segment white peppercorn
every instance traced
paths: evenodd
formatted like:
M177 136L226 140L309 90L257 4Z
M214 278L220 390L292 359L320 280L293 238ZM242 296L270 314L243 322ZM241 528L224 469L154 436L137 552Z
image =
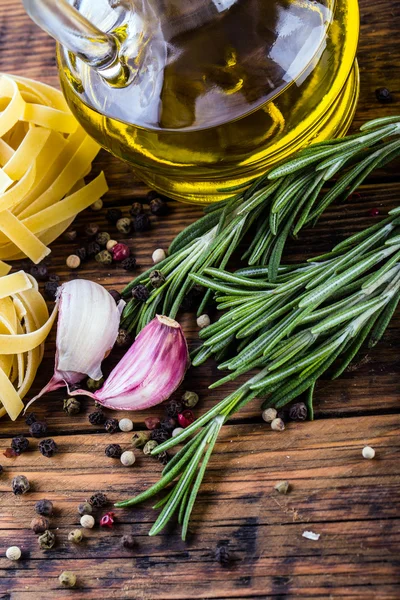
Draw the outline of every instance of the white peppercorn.
M156 264L160 262L166 258L166 254L164 250L162 249L157 249L153 252L152 257L153 263Z
M100 211L103 207L103 201L102 199L98 199L93 203L91 205L91 209L94 211Z
M86 514L81 517L80 522L81 526L84 528L90 529L94 527L95 523L95 520L93 516L88 514Z
M71 269L76 269L80 266L81 262L80 258L76 255L74 254L72 254L67 257L66 262L67 267Z
M171 435L173 436L171 437L175 437L178 436L182 431L183 433L184 429L180 427L178 427L173 430Z
M115 240L111 239L107 242L106 246L106 250L110 252L111 252L112 248L118 244L119 243Z
M17 546L12 546L6 549L6 556L9 560L16 561L20 559L21 555L21 549Z
M285 425L283 420L280 418L275 418L271 423L271 429L275 431L282 431L285 429Z
M132 466L135 462L135 456L133 452L131 451L127 451L123 452L120 458L121 463L125 466Z
M211 321L209 316L206 314L201 314L197 319L197 324L200 329L204 328L210 325Z
M276 409L272 408L267 408L269 409L265 409L262 413L262 417L265 422L270 423L277 417L277 413Z
M368 446L365 446L362 451L362 455L364 458L369 460L374 458L375 456L375 451L372 447Z
M119 427L121 431L125 432L129 432L133 430L133 424L132 420L127 418L124 418L119 421Z

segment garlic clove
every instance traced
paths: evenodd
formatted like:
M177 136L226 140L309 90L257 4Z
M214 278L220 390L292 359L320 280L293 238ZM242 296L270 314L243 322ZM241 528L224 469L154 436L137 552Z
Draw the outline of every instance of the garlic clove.
M168 398L181 383L189 364L189 357L187 343L180 325L175 321L167 317L157 315L140 333L133 344L105 381L103 387L94 394L94 398L103 406L114 409L131 410L138 410L156 405Z

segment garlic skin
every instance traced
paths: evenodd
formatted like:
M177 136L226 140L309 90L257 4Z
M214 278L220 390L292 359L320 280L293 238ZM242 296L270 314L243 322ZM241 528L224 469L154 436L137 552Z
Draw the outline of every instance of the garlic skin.
M157 315L140 333L133 344L106 380L102 388L96 391L93 395L97 402L108 408L123 410L138 410L156 405L168 398L180 384L189 365L189 358L188 349L185 337L179 323L167 317Z
M57 329L55 367L54 374L50 381L29 404L46 393L64 386L69 386L77 383L86 377L96 380L102 378L101 364L103 360L110 352L117 338L120 319L120 312L124 306L123 302L117 306L113 298L106 289L94 282L82 279L76 279L66 283L61 286L58 294L57 301L59 311Z

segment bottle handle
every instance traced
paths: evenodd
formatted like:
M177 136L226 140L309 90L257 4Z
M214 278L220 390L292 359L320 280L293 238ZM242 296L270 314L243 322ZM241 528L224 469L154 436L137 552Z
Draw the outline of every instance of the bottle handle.
M126 84L129 78L128 71L119 58L117 41L115 37L100 30L88 20L66 0L22 0L26 11L33 21L57 41L90 66L98 71L101 76L111 84L120 86Z

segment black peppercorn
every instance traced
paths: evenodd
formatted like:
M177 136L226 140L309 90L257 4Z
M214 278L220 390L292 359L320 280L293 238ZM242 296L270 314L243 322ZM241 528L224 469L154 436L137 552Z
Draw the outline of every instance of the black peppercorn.
M185 408L184 404L182 401L175 399L171 399L168 403L165 408L165 412L168 417L172 417L174 420L180 412L181 414Z
M165 451L160 453L156 456L156 457L161 464L165 465L169 462L170 458L169 454Z
M151 213L157 216L164 216L168 214L168 207L167 203L160 198L155 198L151 200L149 204Z
M43 499L36 502L35 506L35 510L37 514L44 516L51 516L53 512L53 503L47 499Z
M20 475L15 477L12 479L12 489L14 494L17 495L22 495L29 491L30 487L30 485L28 480L24 475Z
M29 426L37 420L35 413L31 412L33 413L28 413L25 419L25 422L27 426Z
M107 220L112 224L115 225L120 218L122 217L122 212L120 209L112 208L107 211L106 216Z
M68 242L72 242L76 240L77 236L77 231L75 230L69 230L71 231L66 231L63 235L63 239Z
M136 215L133 220L133 225L135 232L143 232L149 230L151 226L151 223L149 217L144 213L143 213Z
M39 264L37 265L33 265L30 269L29 271L31 276L35 278L36 280L41 281L46 281L48 278L48 270L45 264Z
M53 282L58 282L60 281L60 277L59 276L55 274L50 274L52 275L49 275L48 281Z
M394 100L391 93L386 87L382 87L375 90L375 94L378 101L382 103L390 103Z
M120 330L119 328L118 335L116 341L116 346L119 347L127 347L131 342L131 336L127 330L121 328Z
M289 410L289 418L293 421L301 421L306 420L307 416L307 408L304 402L299 402L292 405Z
M36 438L43 437L47 434L47 424L43 421L36 421L30 426L29 430L31 435Z
M146 198L147 203L148 203L154 199L159 197L159 193L154 190L151 190L147 193Z
M171 417L167 417L161 421L161 429L164 429L166 432L170 433L174 430L177 425L177 423L175 419Z
M106 419L106 415L100 410L96 411L92 412L94 413L90 413L88 417L90 424L95 425L101 425L105 423Z
M124 259L121 263L122 268L127 271L134 271L136 267L136 260L134 257L130 256L128 258Z
M70 398L64 399L63 404L63 409L65 413L71 416L72 415L79 414L81 409L81 405L80 401L76 398L71 397L73 398Z
M49 438L40 441L38 446L39 450L43 456L50 458L51 457L55 455L58 450L58 447L56 443L53 439Z
M11 444L11 448L19 455L24 452L29 448L29 441L25 436L21 435L22 436L17 436L12 439Z
M57 292L59 287L58 283L54 281L47 281L44 286L44 294L46 298L50 301L55 301L57 296Z
M124 535L121 540L121 545L126 549L132 550L135 546L135 540L133 536L131 535Z
M99 227L97 224L93 223L89 223L85 228L85 233L88 237L92 237L96 236L99 231Z
M88 258L87 253L87 251L85 247L80 247L74 251L74 254L79 257L80 261L83 262Z
M88 257L91 258L95 257L101 250L101 249L100 245L96 242L90 242L87 246L86 248L87 254Z
M117 290L113 289L112 289L110 290L109 291L110 295L113 297L116 303L117 305L121 299L121 295Z
M230 564L231 562L231 558L229 550L226 545L218 545L215 552L215 557L216 559L221 565L226 566Z
M117 419L113 418L109 419L107 419L104 425L106 432L111 433L111 434L117 432L119 428L119 423Z
M107 457L111 458L115 458L119 459L121 457L122 453L122 449L120 445L118 444L109 444L105 449L105 453Z
M89 500L89 503L92 507L97 508L101 508L107 505L108 503L108 499L106 495L101 492L97 492L91 496Z
M150 295L150 294L147 288L143 284L139 284L133 288L132 291L132 297L142 302L146 302Z
M159 288L165 281L166 279L162 272L158 270L155 270L150 273L149 277L151 285L155 288Z
M152 429L150 436L150 438L160 444L168 440L171 436L169 432L164 429L160 428Z
M141 203L139 202L134 202L131 207L130 210L130 214L133 216L137 216L137 215L142 213L143 211L143 207Z

